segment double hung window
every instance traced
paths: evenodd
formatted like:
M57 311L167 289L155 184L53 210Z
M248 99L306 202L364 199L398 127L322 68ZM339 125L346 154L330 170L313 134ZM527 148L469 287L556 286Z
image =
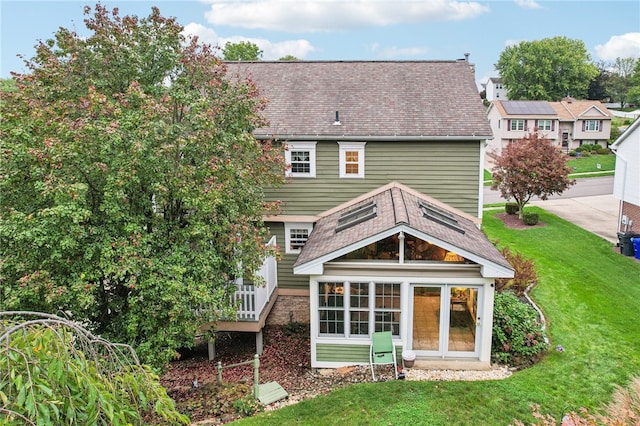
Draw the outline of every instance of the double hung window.
M539 130L548 131L553 131L552 120L537 120L537 127Z
M285 223L285 235L286 253L290 254L299 253L304 246L312 230L313 224L309 223Z
M340 178L364 178L365 154L365 142L338 142L339 146Z
M510 120L510 130L513 131L521 131L525 130L525 125L524 120L520 119L515 119L517 120Z
M600 131L600 120L585 120L583 124L583 130L589 132L595 132Z
M287 176L294 177L316 177L316 142L291 142L287 144L287 148L285 152L285 159L288 166Z

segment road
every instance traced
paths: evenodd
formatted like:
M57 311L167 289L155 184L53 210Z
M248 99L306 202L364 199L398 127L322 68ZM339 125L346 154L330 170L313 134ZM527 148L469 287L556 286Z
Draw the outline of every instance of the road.
M575 179L577 183L561 194L550 196L548 200L572 198L578 198L591 196L608 195L613 193L613 176L606 176L600 177L581 178ZM489 186L484 186L484 204L502 203L506 201L501 196L499 191L492 191ZM531 201L539 200L536 196Z

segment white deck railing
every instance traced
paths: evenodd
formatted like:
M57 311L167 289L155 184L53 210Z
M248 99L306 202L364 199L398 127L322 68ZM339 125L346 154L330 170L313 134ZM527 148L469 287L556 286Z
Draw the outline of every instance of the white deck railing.
M269 302L277 285L277 264L274 256L266 258L258 274L264 278L265 285L258 287L250 284L245 286L241 281L237 284L238 288L232 297L233 303L238 303L237 321L257 321L265 307ZM267 245L276 246L276 238L274 235Z

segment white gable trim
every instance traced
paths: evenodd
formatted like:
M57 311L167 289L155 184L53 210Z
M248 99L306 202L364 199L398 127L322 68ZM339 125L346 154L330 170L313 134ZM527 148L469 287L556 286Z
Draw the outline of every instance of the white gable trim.
M424 240L429 241L445 250L452 251L467 259L476 263L481 266L481 273L483 277L500 278L509 278L513 277L513 270L490 261L466 250L460 248L404 225L397 226L375 235L347 246L306 263L296 266L293 271L294 275L322 275L324 272L324 264L339 257L393 235L403 232ZM404 264L394 262L393 265Z

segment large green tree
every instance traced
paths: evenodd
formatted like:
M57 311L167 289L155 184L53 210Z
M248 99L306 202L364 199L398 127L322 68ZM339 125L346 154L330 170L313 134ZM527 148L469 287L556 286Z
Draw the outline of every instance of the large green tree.
M598 75L592 79L589 85L588 93L587 94L587 98L591 100L604 100L609 97L608 92L608 85L611 75L608 63L604 61L600 61L595 64L598 70Z
M632 74L630 78L631 82L631 86L628 93L627 92L629 102L637 106L640 105L640 60L637 60Z
M240 276L251 279L268 253L262 214L276 207L264 202L263 187L282 183L285 167L282 152L252 137L252 131L264 122L259 114L265 103L250 82L226 77L224 64L215 56L213 48L181 35L182 27L153 8L149 17L124 16L100 6L85 9L88 38L61 27L54 39L38 43L35 57L27 62L30 74L15 76L17 91L1 93L0 154L0 310L24 309L55 313L63 312L90 325L98 334L135 347L143 360L159 366L176 355L176 348L192 345L199 324L233 311L229 296L234 290L233 280Z
M566 163L566 155L548 139L542 138L536 133L531 133L523 138L509 144L495 160L495 165L492 171L493 175L492 188L500 190L502 197L508 200L513 199L518 205L520 220L525 206L535 195L544 201L551 195L561 193L576 182L567 178L571 170Z
M632 77L638 60L632 57L626 58L622 58L618 57L611 65L611 76L608 83L608 91L612 97L612 102L619 102L621 107L624 108L629 96L629 92L633 87L633 82Z
M591 63L590 57L582 41L563 37L555 37L532 41L523 41L516 45L507 47L500 55L499 59L495 66L508 90L508 97L512 100L537 100L558 101L567 96L582 99L586 97L590 82L598 75L598 68Z
M237 43L227 42L222 51L224 60L229 61L257 61L261 60L263 52L256 44L248 41L242 41Z

